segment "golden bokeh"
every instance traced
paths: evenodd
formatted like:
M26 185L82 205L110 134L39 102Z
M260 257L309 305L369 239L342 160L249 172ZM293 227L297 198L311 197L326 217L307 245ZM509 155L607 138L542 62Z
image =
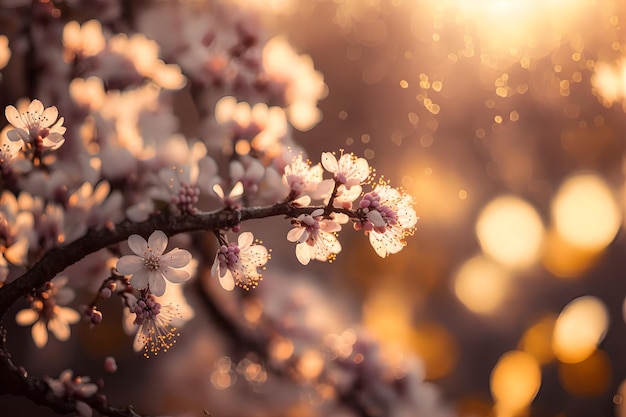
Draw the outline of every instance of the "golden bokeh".
M491 313L499 308L508 294L511 278L509 272L500 265L489 259L479 255L468 260L463 263L456 273L454 279L454 291L457 297L467 308L473 312L481 314L486 314Z
M583 296L573 300L564 307L557 319L554 330L552 345L555 356L559 361L567 363L576 363L581 362L590 356L595 350L606 334L609 323L609 316L607 308L601 300L592 296Z
M513 268L519 268L531 266L538 259L544 235L544 227L537 211L528 203L516 196L507 195L498 197L487 204L481 212L476 224L476 233L483 252L487 255L504 265Z
M595 172L573 174L559 187L552 204L552 217L556 231L563 239L575 246L590 250L599 251L605 248L613 239L621 223L621 214L614 193L603 178Z
M496 403L496 411L498 416L513 416L528 407L537 394L541 384L541 371L539 365L534 356L528 353L520 351L510 351L502 355L492 370L490 384L492 395Z

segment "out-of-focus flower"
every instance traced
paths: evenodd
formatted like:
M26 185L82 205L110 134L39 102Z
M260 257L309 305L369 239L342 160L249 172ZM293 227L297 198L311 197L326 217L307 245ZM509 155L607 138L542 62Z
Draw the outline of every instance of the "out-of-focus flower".
M18 266L26 265L29 247L29 235L32 231L34 223L33 214L20 208L18 201L13 193L4 190L0 198L0 283L5 281L8 275L9 269L8 263Z
M95 56L105 48L106 42L104 37L101 23L98 20L92 19L80 25L77 21L71 21L66 24L63 31L64 59L67 62L71 62L76 56L85 57Z
M323 168L319 163L311 167L310 161L305 161L301 153L292 160L291 164L286 166L282 179L285 185L289 186L290 192L288 198L298 204L305 206L311 203L311 195L315 198L319 198L332 190L333 184L333 180L323 180Z
M185 267L192 259L191 255L187 250L176 248L167 253L163 253L167 246L168 240L166 234L159 230L152 233L147 241L139 235L131 235L128 239L128 245L135 255L127 255L120 258L117 262L116 267L119 273L125 275L132 275L130 281L131 285L139 290L148 288L153 295L160 296L164 294L166 286L165 279L174 283L180 283L190 279L190 273L180 268Z
M66 242L70 242L83 235L89 227L101 227L108 224L114 224L123 219L121 210L122 202L122 197L120 193L116 191L110 194L110 184L106 181L102 181L95 187L87 182L83 183L80 188L69 196L66 211L66 216L65 235Z
M236 139L248 139L250 144L246 147L241 145L235 149L240 154L248 154L250 147L259 153L271 158L280 154L283 150L282 139L288 134L288 127L286 117L283 109L276 106L269 107L264 103L258 103L252 106L246 102L237 102L236 97L227 96L220 99L215 106L215 118L220 125L232 129L232 136Z
M406 244L405 238L413 234L418 218L413 207L413 197L386 184L382 183L376 186L372 192L365 194L359 204L359 209L366 215L366 220L355 223L355 229L364 230L377 254L382 257L399 252Z
M221 286L228 291L232 290L236 285L247 290L255 287L262 278L262 274L257 269L265 265L270 257L267 248L259 244L254 244L254 235L250 232L244 232L239 235L237 243L232 242L228 245L221 245L216 255L211 272L213 276L218 276Z
M159 52L159 47L156 41L148 39L144 34L138 33L129 37L125 34L121 33L112 37L109 41L108 48L112 51L125 57L131 61L139 74L152 79L155 83L164 88L169 89L178 89L183 87L186 83L186 79L178 65L172 64L167 64L158 58Z
M309 214L302 214L292 221L295 227L288 232L287 239L292 242L296 242L296 257L303 265L307 265L312 259L322 261L334 258L341 250L341 245L334 233L341 230L341 225L336 221L322 218L324 209L318 209Z
M18 141L22 140L28 148L32 149L38 156L45 150L56 150L64 143L65 139L62 135L66 132L66 128L62 126L64 121L64 117L58 118L58 109L54 106L45 109L41 101L36 99L29 103L27 109L21 112L15 107L11 105L7 106L5 110L5 115L8 121L15 129L8 131L7 134L10 140L14 141Z
M269 80L283 85L284 91L284 97L287 107L287 114L292 125L299 130L303 131L308 130L317 124L321 119L321 113L317 106L317 101L325 97L327 93L327 87L323 80L323 76L320 72L315 70L312 59L307 55L298 55L285 38L279 36L268 41L263 50L263 67Z
M22 145L21 142L12 141L8 139L8 136L0 134L0 177L5 181L10 181L15 179L15 164L18 159Z
M323 152L321 158L321 163L325 169L334 175L334 180L345 186L348 190L353 186L362 184L370 175L370 168L368 162L363 158L356 157L354 154L341 154L340 158L336 159L333 153L329 152Z
M68 277L58 276L46 284L43 290L37 292L31 299L31 307L18 312L16 316L16 322L20 325L25 326L32 325L31 332L34 343L39 348L43 348L48 342L48 330L60 341L65 341L69 339L70 335L70 329L69 325L77 323L81 317L80 313L71 308L62 306L72 301L75 295L74 290L65 286Z
M79 399L93 396L98 390L98 386L91 382L91 378L87 376L78 376L74 377L72 369L66 369L60 373L58 380L48 377L44 378L46 382L55 396L60 397L69 397L77 399L75 408L78 414L82 417L89 417L94 413L90 406Z
M0 35L0 69L1 69L6 66L11 56L11 51L9 47L8 37L4 35Z

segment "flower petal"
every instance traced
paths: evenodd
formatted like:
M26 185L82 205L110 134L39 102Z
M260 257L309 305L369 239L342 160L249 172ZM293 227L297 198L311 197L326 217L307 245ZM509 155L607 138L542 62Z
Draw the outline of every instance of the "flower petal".
M252 243L253 243L254 237L252 233L250 232L244 232L239 235L238 240L238 244L240 251L244 251L249 248Z
M38 312L30 308L21 310L17 313L15 319L17 324L24 326L30 325L34 323L38 320L39 316Z
M233 290L235 285L234 280L230 271L228 270L227 269L227 273L223 275L225 276L219 277L219 281L222 288L228 291L232 291Z
M27 109L27 112L31 114L37 113L38 114L43 114L44 110L44 107L41 101L37 99L34 99L29 105Z
M328 172L335 173L338 171L338 165L337 160L334 155L330 152L323 152L321 157L321 161L322 165Z
M148 245L154 252L158 256L162 254L166 248L168 243L168 239L166 234L159 230L155 230L150 236L148 240Z
M26 127L23 121L20 116L20 114L16 107L10 105L5 108L5 116L8 122L12 125L18 128L24 128Z
M310 262L311 258L311 248L308 244L304 243L298 243L296 246L296 256L298 260L301 264L306 265Z
M80 321L81 317L80 313L73 309L68 307L60 307L58 314L57 312L57 317L61 320L66 322L70 324L74 324Z
M48 323L48 328L54 335L59 341L65 341L69 339L70 335L70 328L68 324L64 321L56 317L51 318Z
M165 293L166 285L164 277L159 273L155 271L148 272L148 275L150 292L156 296L161 296Z
M43 348L47 344L48 338L48 334L45 323L42 321L38 321L31 327L31 333L33 340L35 344L38 348Z
M52 106L45 109L42 114L42 122L40 126L42 128L46 128L50 126L55 122L57 121L58 115L58 111L56 107L57 106Z
M191 253L188 251L183 249L175 248L166 254L161 256L160 261L160 265L167 267L180 268L184 267L189 264L192 258Z
M173 283L181 283L188 280L190 278L190 274L186 270L180 269L175 269L169 267L162 269L162 273L165 278L169 281Z
M303 227L296 227L294 228L293 228L289 231L287 236L287 240L291 242L301 242L307 239L302 239L303 234L305 234L307 228Z
M134 274L143 269L145 265L144 259L138 256L134 255L125 255L118 260L116 264L116 268L119 273L123 275Z
M129 236L128 241L129 248L137 255L142 256L147 252L148 244L144 238L136 234L132 234L134 235Z
M149 278L148 271L144 269L140 269L140 270L133 274L130 280L130 283L134 288L139 289L143 289L147 287L148 285L148 280Z

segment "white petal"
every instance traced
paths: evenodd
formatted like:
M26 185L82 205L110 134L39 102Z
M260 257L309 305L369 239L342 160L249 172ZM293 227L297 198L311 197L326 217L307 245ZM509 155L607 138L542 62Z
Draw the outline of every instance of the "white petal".
M136 255L143 256L147 252L148 244L144 238L136 234L134 234L128 237L128 244L130 248Z
M31 327L31 334L34 342L37 347L40 348L44 347L47 343L48 339L48 334L45 323L42 321L38 321Z
M116 268L119 273L123 275L134 274L143 269L145 265L144 258L134 255L125 255L118 260L116 264Z
M189 251L182 249L176 248L165 254L160 256L161 265L167 267L180 268L184 267L188 265L192 258L191 254Z
M161 271L164 277L169 281L173 283L181 283L187 281L190 277L190 273L182 269L175 269L168 267Z
M228 291L232 291L234 289L235 283L234 285L234 280L230 271L231 270L227 270L227 273L223 275L225 276L219 277L219 281L222 288Z
M304 241L301 239L302 235L306 232L306 228L304 227L296 227L294 228L293 228L289 231L287 236L287 240L291 242L299 242Z
M338 164L336 159L334 155L330 152L323 152L321 158L321 162L323 167L328 171L332 173L336 173L338 170Z
M155 230L150 236L148 242L148 246L155 252L157 256L163 253L167 246L168 239L165 233L159 230Z
M5 116L8 122L12 124L14 126L19 128L23 128L26 127L21 119L19 111L14 106L10 105L5 108Z
M28 309L24 309L18 312L15 317L16 323L23 326L27 326L32 324L39 319L39 313L29 307Z
M299 261L304 265L306 265L310 262L311 258L311 248L308 244L304 243L298 243L296 246L296 256Z
M42 128L48 127L52 125L57 120L58 116L58 111L56 107L54 106L50 106L52 107L49 107L43 111L42 116L43 121L41 125Z
M222 188L221 185L217 184L214 184L212 188L219 198L223 200L225 196Z
M156 272L157 271L149 272L149 286L151 293L157 296L161 296L165 293L166 285L165 280L161 274Z
M43 114L44 110L44 107L41 101L37 99L34 99L29 105L27 109L28 112L32 114L34 113Z
M130 283L134 288L139 289L143 289L147 287L148 285L148 271L144 269L141 269L132 275L131 280L130 278Z
M240 249L240 251L244 251L250 247L253 242L254 238L253 234L250 232L244 232L239 235L238 240L238 246Z
M244 189L242 181L238 181L233 187L229 194L230 199L231 198L235 198L240 196L243 195Z

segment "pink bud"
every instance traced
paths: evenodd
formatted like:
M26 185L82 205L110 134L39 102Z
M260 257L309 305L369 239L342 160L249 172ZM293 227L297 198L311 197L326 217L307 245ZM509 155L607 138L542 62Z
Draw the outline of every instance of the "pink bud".
M112 293L111 289L104 287L100 292L100 297L104 299L108 299L111 297Z
M111 356L109 356L105 358L104 363L104 369L106 372L113 373L117 371L117 364L115 358Z
M91 315L90 318L92 323L95 324L100 324L102 321L103 317L101 312L96 310L94 310Z

